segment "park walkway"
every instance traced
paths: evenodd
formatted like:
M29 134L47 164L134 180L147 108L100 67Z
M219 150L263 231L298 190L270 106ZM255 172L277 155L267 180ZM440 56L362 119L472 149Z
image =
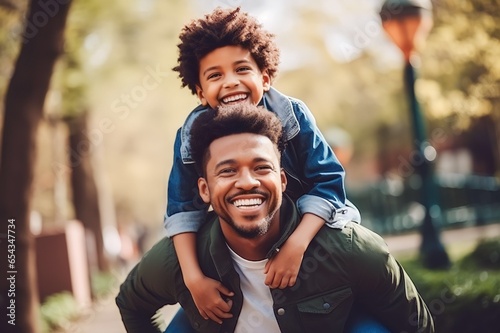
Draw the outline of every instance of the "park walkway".
M112 297L103 300L94 305L91 311L78 322L73 325L66 333L126 333L122 324L119 312L114 302L114 296L117 292L114 292ZM443 231L441 235L442 242L447 246L472 246L478 240L486 238L500 237L500 223L477 227L470 227L458 229L452 229ZM396 257L413 253L418 250L420 243L420 236L417 232L408 234L384 237L390 250ZM166 322L174 315L177 310L177 306L168 306L162 310Z

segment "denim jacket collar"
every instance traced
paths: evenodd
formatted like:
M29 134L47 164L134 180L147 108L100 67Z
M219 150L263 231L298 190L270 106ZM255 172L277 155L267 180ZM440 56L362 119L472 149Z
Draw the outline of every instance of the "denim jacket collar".
M278 91L275 88L271 87L269 91L264 94L261 103L265 108L275 113L278 117L283 125L285 141L289 141L298 134L300 130L300 126L294 112L292 104L289 98ZM181 145L180 152L183 163L188 164L194 163L191 156L190 137L191 128L195 119L202 113L206 111L208 107L201 105L193 110L188 116L181 130Z

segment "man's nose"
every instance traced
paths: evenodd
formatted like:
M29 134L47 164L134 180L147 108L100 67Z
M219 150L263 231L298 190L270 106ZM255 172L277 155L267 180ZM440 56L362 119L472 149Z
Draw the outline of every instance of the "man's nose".
M260 186L260 181L256 178L254 176L250 171L242 171L239 176L235 185L236 187L244 189L250 189L255 188Z

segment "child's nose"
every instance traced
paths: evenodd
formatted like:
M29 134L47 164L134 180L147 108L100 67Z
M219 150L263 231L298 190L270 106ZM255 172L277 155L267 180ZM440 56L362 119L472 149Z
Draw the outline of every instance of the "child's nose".
M239 85L239 80L237 76L233 74L227 74L224 81L224 87L227 88L231 88L235 86Z

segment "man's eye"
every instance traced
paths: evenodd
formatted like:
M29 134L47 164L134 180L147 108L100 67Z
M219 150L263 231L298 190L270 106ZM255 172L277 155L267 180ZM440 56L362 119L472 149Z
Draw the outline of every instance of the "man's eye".
M226 168L219 171L220 176L221 175L228 175L232 174L236 172L235 169L231 168Z
M256 167L256 170L259 171L272 171L273 169L273 167L268 165L264 165Z

